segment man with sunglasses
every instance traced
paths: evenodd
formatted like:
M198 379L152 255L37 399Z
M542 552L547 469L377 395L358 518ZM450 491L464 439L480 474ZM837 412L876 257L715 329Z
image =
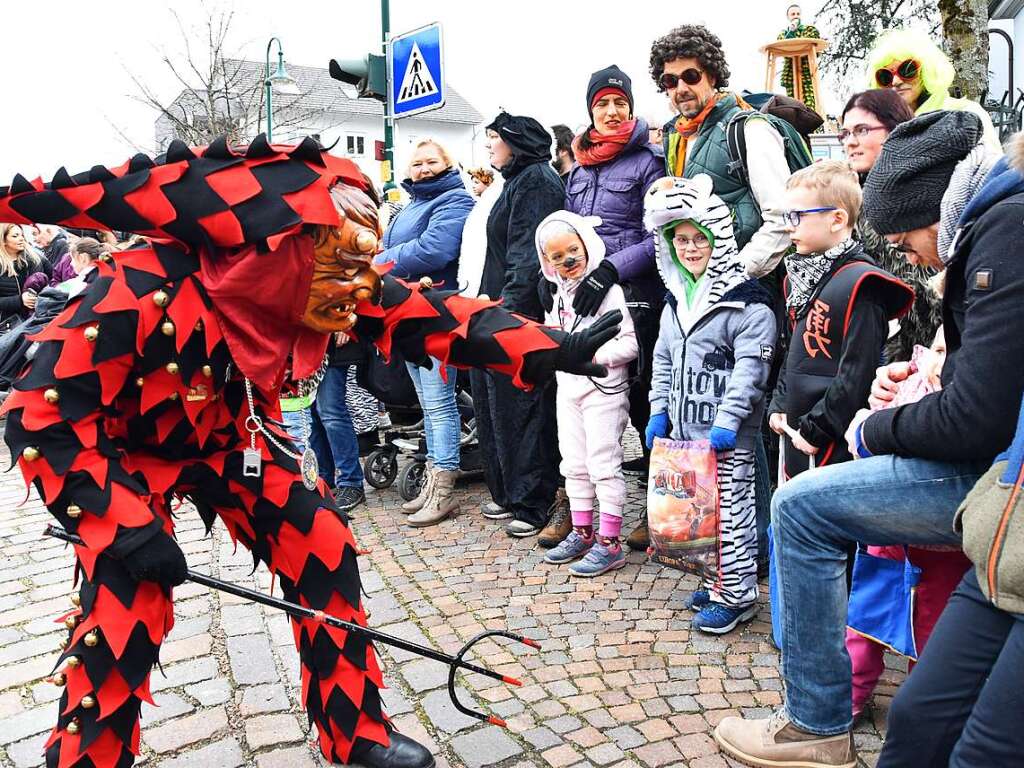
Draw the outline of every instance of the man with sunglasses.
M790 174L782 137L766 119L749 119L745 127L749 180L748 184L730 170L726 127L733 116L750 107L735 94L727 91L730 73L720 39L702 25L681 25L653 43L650 56L650 74L679 115L664 126L663 137L668 175L690 178L705 172L714 180L714 193L733 210L735 233L741 259L751 277L761 277L773 271L789 245L789 238L779 214L786 181Z
M868 57L867 88L890 88L896 91L916 115L942 110L966 111L977 115L982 122L985 144L994 151L1002 151L999 139L989 116L982 106L972 100L950 96L948 92L956 73L950 60L925 31L910 29L898 29L883 34Z

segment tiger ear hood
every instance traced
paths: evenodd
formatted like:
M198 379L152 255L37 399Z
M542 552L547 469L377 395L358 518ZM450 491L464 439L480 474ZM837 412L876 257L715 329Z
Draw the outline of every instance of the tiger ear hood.
M705 274L707 281L711 284L709 295L718 299L732 288L748 279L740 257L733 230L731 209L714 193L712 178L704 173L691 178L666 177L652 184L645 196L644 226L654 232L658 268L666 287L678 297L684 289L672 239L672 229L676 223L687 220L699 224L714 237L713 250Z

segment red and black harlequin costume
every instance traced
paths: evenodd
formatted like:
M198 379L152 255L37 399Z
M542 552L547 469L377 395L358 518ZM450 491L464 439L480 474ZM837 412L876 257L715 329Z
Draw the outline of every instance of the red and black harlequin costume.
M322 360L331 318L388 351L393 343L411 360L425 361L427 355L461 366L486 366L512 375L520 386L546 378L580 336L569 337L506 312L492 302L467 299L452 292L423 289L368 271L379 233L364 178L352 162L330 156L309 138L297 146L270 145L260 136L242 154L222 140L194 151L177 141L156 161L142 154L116 169L99 166L74 178L61 169L49 185L19 177L0 193L0 221L39 222L134 232L152 238L146 246L120 253L88 274L88 285L38 337L39 347L5 404L7 441L22 470L61 525L83 538L74 548L83 581L74 611L64 618L71 631L55 680L65 686L56 727L46 745L49 766L129 766L138 752L140 704L150 700L150 670L174 621L170 585L134 578L124 562L140 543L172 533L175 502L189 500L210 527L216 519L271 570L287 599L365 624L354 539L322 480L313 491L303 486L296 460L257 433L263 468L257 478L242 474L242 451L250 445L246 380L252 383L253 406L277 440L291 446L279 420L278 397L288 359L297 378L310 374ZM313 621L292 620L300 658L303 700L326 759L349 762L355 744L389 744L390 730L380 704L381 672L374 651L363 638ZM575 359L591 359L589 346Z

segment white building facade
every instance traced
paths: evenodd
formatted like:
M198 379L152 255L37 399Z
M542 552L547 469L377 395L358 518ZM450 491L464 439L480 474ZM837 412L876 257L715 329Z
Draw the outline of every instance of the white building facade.
M310 135L317 135L324 146L334 145L332 153L350 158L379 186L382 182L382 163L375 159L376 142L384 142L384 105L376 100L357 98L341 83L331 78L326 69L288 65L288 72L298 84L302 95L294 97L271 96L274 109L273 141L289 142ZM434 139L447 149L453 161L469 169L486 163L486 157L479 149L485 118L449 85L444 107L397 121L395 129L394 150L396 183L403 179L413 149L418 142L427 138ZM233 60L229 64L240 67L243 76L235 79L249 89L264 81L264 63ZM156 150L162 152L175 134L171 121L161 115L155 122ZM254 126L249 135L266 130L265 116L254 113L259 109L265 110L265 106L254 102L246 124ZM170 107L180 107L190 94L185 90Z

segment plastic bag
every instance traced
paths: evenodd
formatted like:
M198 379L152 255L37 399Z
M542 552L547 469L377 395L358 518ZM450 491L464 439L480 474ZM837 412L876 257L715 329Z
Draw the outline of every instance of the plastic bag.
M647 507L652 560L717 581L719 576L720 522L716 456L708 441L687 442L656 438L650 458Z

